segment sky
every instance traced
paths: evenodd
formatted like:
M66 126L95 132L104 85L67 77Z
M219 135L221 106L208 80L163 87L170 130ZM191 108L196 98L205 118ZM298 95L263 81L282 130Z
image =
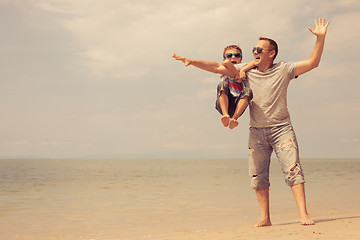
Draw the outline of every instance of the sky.
M249 114L247 110L239 120L239 126L232 130L222 127L219 114L214 108L216 89L220 76L191 66L187 67L170 56L175 53L189 58L221 62L223 47L232 44L240 45L243 51L243 62L250 62L253 57L251 51L260 36L273 38L279 44L279 53L276 60L295 62L309 58L316 38L307 28L314 27L314 19L322 17L330 21L323 55L319 67L291 82L288 92L288 106L299 144L300 156L304 158L360 158L360 80L357 71L360 66L360 61L357 56L360 51L360 2L356 0L286 0L261 1L229 0L224 2L216 0L179 1L155 0L0 0L0 75L0 107L1 113L0 136L0 158L243 158L248 158L248 140Z

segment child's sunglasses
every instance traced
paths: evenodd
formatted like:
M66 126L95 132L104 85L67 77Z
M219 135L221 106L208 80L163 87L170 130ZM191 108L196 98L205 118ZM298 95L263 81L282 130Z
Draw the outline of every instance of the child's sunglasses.
M242 57L242 53L226 53L224 56L224 58L230 59L234 56L236 58L241 58Z

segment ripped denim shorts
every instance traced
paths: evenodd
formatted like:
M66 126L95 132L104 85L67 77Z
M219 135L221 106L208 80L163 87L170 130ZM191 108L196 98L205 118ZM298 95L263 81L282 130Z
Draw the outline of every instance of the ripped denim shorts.
M284 125L272 127L260 128L250 127L249 140L249 172L251 180L251 187L256 190L268 188L270 186L269 175L270 160L273 150L275 152L279 161L285 178L285 182L290 186L300 184L305 182L303 172L300 163L298 145L296 138L295 133L291 124Z

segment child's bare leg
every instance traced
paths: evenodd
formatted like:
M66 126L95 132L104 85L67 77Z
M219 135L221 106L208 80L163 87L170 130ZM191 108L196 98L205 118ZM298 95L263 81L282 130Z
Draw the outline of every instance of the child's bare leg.
M248 96L243 97L245 98L240 99L237 105L235 112L233 116L230 120L229 128L232 129L238 126L239 122L237 120L243 113L246 108L248 105Z
M232 129L233 129L238 126L239 122L236 120L238 119L232 118L230 120L229 128Z
M229 101L227 95L222 91L219 97L219 101L220 105L223 115L221 118L221 121L224 126L227 127L229 126L230 114L229 116L228 109Z
M221 117L221 121L224 126L224 127L228 127L229 125L230 116L228 115L224 115Z

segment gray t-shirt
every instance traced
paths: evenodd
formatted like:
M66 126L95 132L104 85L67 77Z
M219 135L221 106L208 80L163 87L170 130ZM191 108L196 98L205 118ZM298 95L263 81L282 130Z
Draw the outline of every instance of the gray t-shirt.
M290 116L287 106L287 91L290 80L295 78L296 63L288 62L280 62L275 64L265 72L261 72L256 69L252 69L247 72L247 80L245 80L245 86L250 88L253 93L253 99L249 102L250 116L250 126L260 128L277 126L291 123ZM240 64L235 66L239 70L246 64Z

